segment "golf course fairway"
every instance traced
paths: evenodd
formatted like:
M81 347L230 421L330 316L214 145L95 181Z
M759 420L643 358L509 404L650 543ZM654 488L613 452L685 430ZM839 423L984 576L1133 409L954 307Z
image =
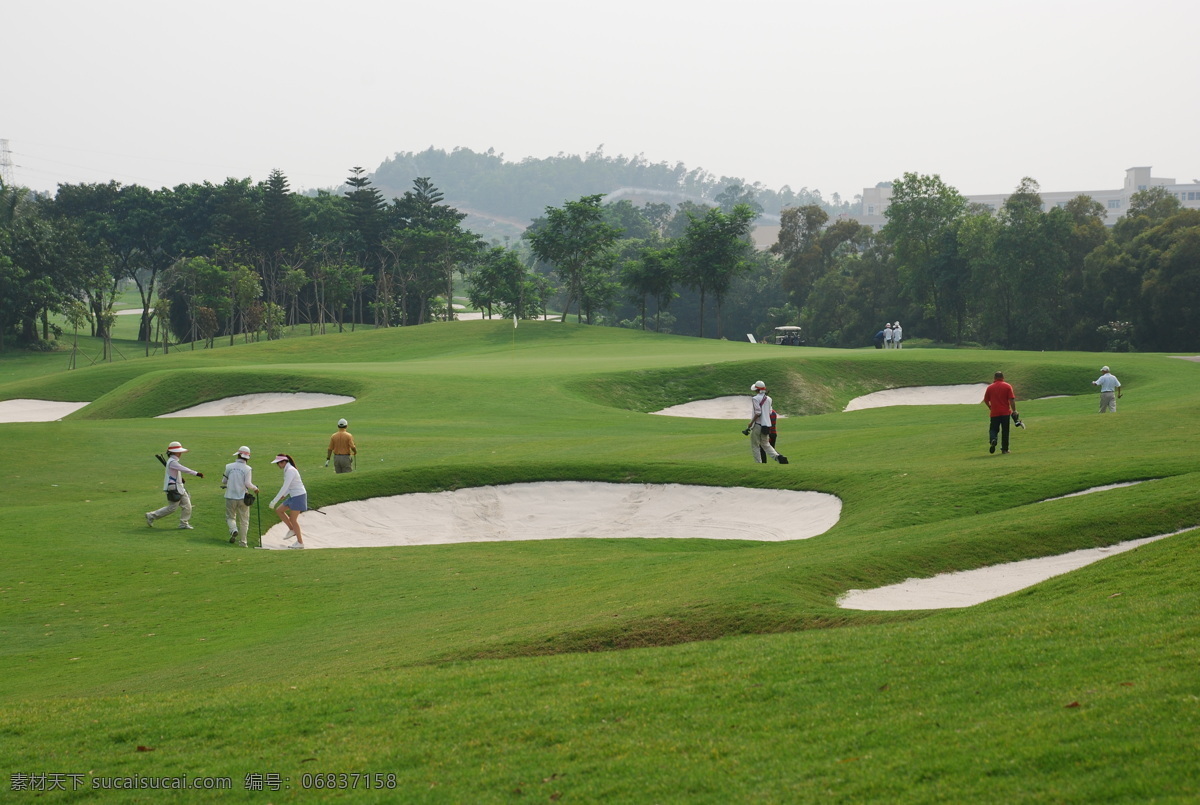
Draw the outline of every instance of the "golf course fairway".
M89 403L57 421L0 422L7 458L0 487L0 741L5 802L807 802L1186 803L1200 800L1200 440L1195 412L1200 363L1159 355L915 349L892 351L776 347L550 322L462 321L143 355L141 344L117 343L128 359L66 371L63 355L0 354L0 399ZM402 495L538 484L641 485L818 493L841 502L836 523L808 538L770 540L679 535L458 542L305 551L245 549L229 544L219 477L239 445L250 446L260 508L252 511L252 544L279 521L266 505L281 483L275 453L294 456L314 508ZM957 609L872 611L839 608L844 593L1108 545L1173 534L1000 598ZM1027 429L1013 431L1011 455L989 454L983 405L910 405L844 411L849 401L881 390L986 383L997 369L1014 385ZM757 379L767 384L780 418L778 447L790 464L754 464L739 421L653 415L669 406L745 393ZM143 513L162 505L160 454L173 439L186 445L194 530L176 530L176 515L147 526ZM330 407L211 417L158 417L229 397L309 393L354 399ZM360 450L352 474L323 467L329 437L344 416ZM1092 381L1108 363L1126 391L1115 414L1099 415Z

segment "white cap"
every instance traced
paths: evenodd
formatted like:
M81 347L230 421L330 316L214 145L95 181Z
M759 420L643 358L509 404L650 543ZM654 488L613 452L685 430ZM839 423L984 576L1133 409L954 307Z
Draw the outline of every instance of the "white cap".
M251 454L250 448L246 446L241 446L233 455L242 457L243 458L249 459Z
M346 419L343 418L338 420L337 426L340 428L348 427L348 423Z
M172 441L169 445L167 449L167 453L177 453L188 452L188 450L182 446L180 442L176 441Z
M760 380L755 382L751 387L751 391L766 390L766 386L764 382Z
M1101 370L1103 374L1104 373L1110 372L1110 368L1107 366L1103 366Z
M277 463L286 462L288 459L286 455L279 454L273 459L272 459L270 463Z

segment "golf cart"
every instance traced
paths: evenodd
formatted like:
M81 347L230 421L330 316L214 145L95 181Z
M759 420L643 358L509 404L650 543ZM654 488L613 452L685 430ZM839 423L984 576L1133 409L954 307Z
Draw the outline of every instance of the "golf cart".
M802 336L802 328L798 326L790 326L781 326L774 328L775 334L775 343L779 345L802 346L806 344Z

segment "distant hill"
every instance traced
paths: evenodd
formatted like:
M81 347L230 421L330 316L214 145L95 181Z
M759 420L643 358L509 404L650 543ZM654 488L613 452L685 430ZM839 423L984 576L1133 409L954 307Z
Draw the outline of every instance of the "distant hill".
M545 208L593 194L606 194L608 202L624 198L639 206L651 202L677 204L684 201L711 205L717 194L734 183L752 191L765 212L759 224L777 224L781 208L815 203L836 214L848 205L827 203L818 192L771 189L734 177L717 177L701 169L687 169L683 164L651 163L643 157L606 156L601 149L583 156L560 154L554 157L509 162L491 149L482 154L460 147L449 152L432 147L422 152L399 152L381 164L371 179L387 199L404 195L416 178L428 177L445 196L445 201L468 215L466 226L488 238L518 237L532 220L543 215Z

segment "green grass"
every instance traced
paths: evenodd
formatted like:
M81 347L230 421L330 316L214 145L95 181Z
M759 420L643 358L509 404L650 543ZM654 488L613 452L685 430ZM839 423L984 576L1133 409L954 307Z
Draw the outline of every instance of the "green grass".
M0 474L0 750L9 772L230 776L235 784L221 801L473 802L532 801L729 802L1192 802L1200 795L1199 595L1200 535L1190 531L968 610L882 613L839 610L834 601L843 591L1121 541L1200 525L1193 406L1200 365L1156 355L785 349L562 324L495 322L437 324L149 356L66 372L62 354L0 357L0 398L95 400L62 422L0 425L9 458ZM293 552L242 551L227 545L217 478L231 451L244 442L260 457L283 449L296 457L316 505L408 492L552 479L824 490L843 499L842 521L824 536L793 543L686 540L583 540ZM840 413L850 398L886 387L985 382L1000 367L1016 386L1028 431L1016 431L1012 456L987 455L984 406L907 407ZM793 461L786 467L753 465L739 423L660 417L645 412L694 399L744 393L755 379L767 381L782 413L780 447ZM237 393L297 390L353 395L356 403L328 409L239 417L157 420L154 415ZM195 532L146 527L140 513L158 505L161 468L152 456L174 438L191 448L186 461L209 477L192 482ZM361 449L359 472L342 477L320 467L337 417L347 416ZM394 773L396 790L313 790L302 775L323 772ZM1097 416L1090 381L1107 361L1128 390L1117 415ZM151 801L162 794L78 791L46 800ZM280 773L291 787L274 793L243 790L247 773ZM1155 482L1047 503L1038 500L1097 485L1154 478ZM272 492L279 473L259 458L255 480ZM187 792L182 801L210 801L210 792Z

